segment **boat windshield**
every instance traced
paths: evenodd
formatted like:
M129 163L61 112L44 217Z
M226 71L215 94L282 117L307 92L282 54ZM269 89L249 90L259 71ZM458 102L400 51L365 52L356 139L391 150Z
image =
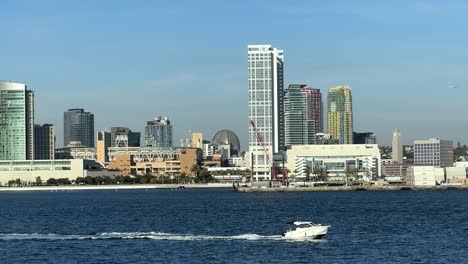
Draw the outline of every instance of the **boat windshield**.
M297 228L307 228L313 226L309 223L305 223L297 225Z

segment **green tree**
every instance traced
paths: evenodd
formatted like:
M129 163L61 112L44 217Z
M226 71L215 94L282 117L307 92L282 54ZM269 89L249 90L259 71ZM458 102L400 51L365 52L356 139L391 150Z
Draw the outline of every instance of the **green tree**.
M39 186L40 184L41 186L43 182L42 181L41 177L39 176L35 178L35 184Z
M312 170L310 166L308 165L307 165L305 170L306 176L306 181L310 181L310 175L312 172Z
M57 180L54 178L49 178L46 183L48 184L46 185L57 185Z

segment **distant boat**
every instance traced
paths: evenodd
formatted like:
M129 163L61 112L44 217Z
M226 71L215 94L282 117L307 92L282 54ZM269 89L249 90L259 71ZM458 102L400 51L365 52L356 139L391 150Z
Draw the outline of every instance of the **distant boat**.
M289 239L299 239L308 238L319 239L324 237L327 233L330 226L328 225L315 224L315 223L307 221L296 221L288 223L290 226L289 230L283 233L282 236Z

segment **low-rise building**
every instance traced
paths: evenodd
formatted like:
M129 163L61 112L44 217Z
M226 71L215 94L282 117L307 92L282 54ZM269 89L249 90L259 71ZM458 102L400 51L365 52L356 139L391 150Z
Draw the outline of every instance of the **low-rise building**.
M87 174L86 170L96 170L101 168L100 164L99 164L93 160L75 159L68 160L24 160L0 161L0 185L6 185L11 180L19 179L23 182L35 182L39 177L42 181L46 181L51 178L67 178L70 180L74 180L79 177L85 177Z
M191 175L191 170L193 165L201 163L201 150L197 148L170 148L148 147L131 147L125 148L115 147L111 147L108 152L109 156L109 164L107 168L120 171L122 175L144 175L148 174L155 175L179 175L183 173L187 175Z
M291 174L298 178L304 178L308 173L312 175L315 167L324 169L329 178L338 180L346 176L347 172L350 168L358 169L357 176L368 180L373 177L381 175L380 156L379 147L375 144L342 144L338 145L296 145L287 150L287 168Z
M382 164L382 175L388 177L401 177L403 178L407 176L407 169L412 165L404 163L393 162L391 163Z
M444 169L439 167L431 166L412 166L408 168L406 182L408 185L419 186L431 186L435 185L440 184L445 181Z

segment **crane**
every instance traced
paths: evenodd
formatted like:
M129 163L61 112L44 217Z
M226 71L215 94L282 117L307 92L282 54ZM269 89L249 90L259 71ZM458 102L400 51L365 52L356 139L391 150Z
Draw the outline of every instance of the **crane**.
M253 120L250 120L250 125L251 125L253 129L258 142L259 142L265 155L265 159L267 160L269 166L272 179L276 180L276 175L274 167L274 165L271 160L269 152L265 144L264 139L262 135L258 130Z

